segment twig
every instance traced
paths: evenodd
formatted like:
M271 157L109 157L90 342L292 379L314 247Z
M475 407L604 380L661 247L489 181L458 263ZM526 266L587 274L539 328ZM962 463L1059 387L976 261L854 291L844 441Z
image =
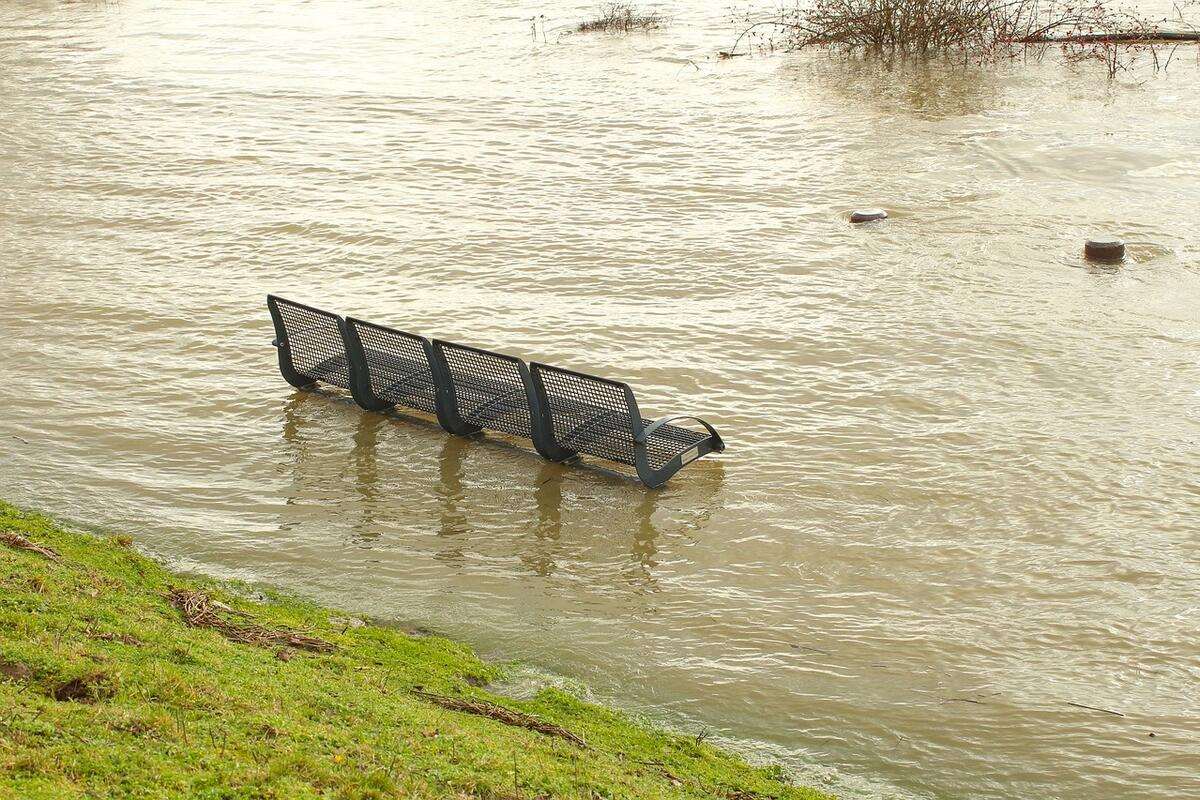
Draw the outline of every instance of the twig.
M0 531L0 542L12 548L37 553L52 560L57 561L61 559L60 554L48 547L37 544L17 533L13 531Z
M412 693L419 697L447 709L486 717L508 725L562 738L581 748L587 748L586 740L558 725L544 721L525 713L502 707L486 701L451 697L417 689Z
M792 648L797 649L804 650L825 655L832 655L831 651L826 650L810 646L792 643Z
M1070 701L1066 701L1067 705L1079 708L1101 712L1121 717L1125 717L1126 715L1120 712L1078 703Z
M272 629L252 623L231 621L218 614L217 610L244 618L249 616L211 598L203 592L173 587L168 596L171 602L181 613L189 626L213 629L231 641L263 647L285 646L313 652L330 652L336 650L335 645L322 639L292 631Z

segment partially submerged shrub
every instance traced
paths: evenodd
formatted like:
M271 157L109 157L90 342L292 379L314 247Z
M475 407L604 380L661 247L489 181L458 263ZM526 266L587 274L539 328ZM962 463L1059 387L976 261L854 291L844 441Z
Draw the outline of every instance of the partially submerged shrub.
M1103 59L1111 74L1128 66L1131 57L1149 50L1158 69L1170 63L1160 59L1155 46L1200 39L1200 33L1185 31L1165 31L1152 22L1129 11L1114 9L1101 0L1082 5L1042 0L807 0L768 18L745 17L743 29L732 49L722 55L735 54L744 41L763 49L799 50L809 48L919 55L953 56L978 62L995 61L1058 46L1069 60ZM1182 23L1185 6L1194 6L1198 0L1192 0L1184 6L1175 5Z
M585 33L595 32L628 33L637 30L651 30L661 28L665 23L665 19L656 11L642 12L625 3L611 3L600 8L596 17L581 22L575 27L576 32Z

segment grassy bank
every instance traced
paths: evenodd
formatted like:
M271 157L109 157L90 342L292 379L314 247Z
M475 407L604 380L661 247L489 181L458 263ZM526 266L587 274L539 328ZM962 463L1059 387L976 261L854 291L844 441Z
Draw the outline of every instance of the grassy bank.
M640 727L625 717L550 688L522 702L489 693L485 688L499 673L459 643L339 619L336 613L286 598L254 599L236 587L178 576L133 551L127 537L100 538L69 532L46 518L0 503L0 798L139 797L240 798L366 797L453 798L817 798L825 795L784 784L778 770L756 768L696 740Z

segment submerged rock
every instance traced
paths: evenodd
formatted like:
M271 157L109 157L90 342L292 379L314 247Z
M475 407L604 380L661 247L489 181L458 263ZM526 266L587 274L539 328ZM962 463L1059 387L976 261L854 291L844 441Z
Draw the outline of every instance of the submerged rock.
M878 208L872 209L862 209L853 211L850 216L850 222L855 223L861 223L886 219L888 215L884 209Z

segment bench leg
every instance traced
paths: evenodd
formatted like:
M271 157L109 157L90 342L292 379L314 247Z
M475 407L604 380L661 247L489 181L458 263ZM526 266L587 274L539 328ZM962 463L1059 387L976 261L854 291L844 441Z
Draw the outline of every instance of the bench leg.
M577 452L561 446L555 437L551 407L544 383L537 372L531 372L522 361L519 368L527 389L533 443L536 451L545 458L554 462L563 462L578 457Z
M299 373L295 368L292 359L286 326L278 309L273 300L269 299L268 306L272 319L276 337L272 343L276 348L280 372L285 381L294 387L300 389L310 388L316 384L315 380Z

